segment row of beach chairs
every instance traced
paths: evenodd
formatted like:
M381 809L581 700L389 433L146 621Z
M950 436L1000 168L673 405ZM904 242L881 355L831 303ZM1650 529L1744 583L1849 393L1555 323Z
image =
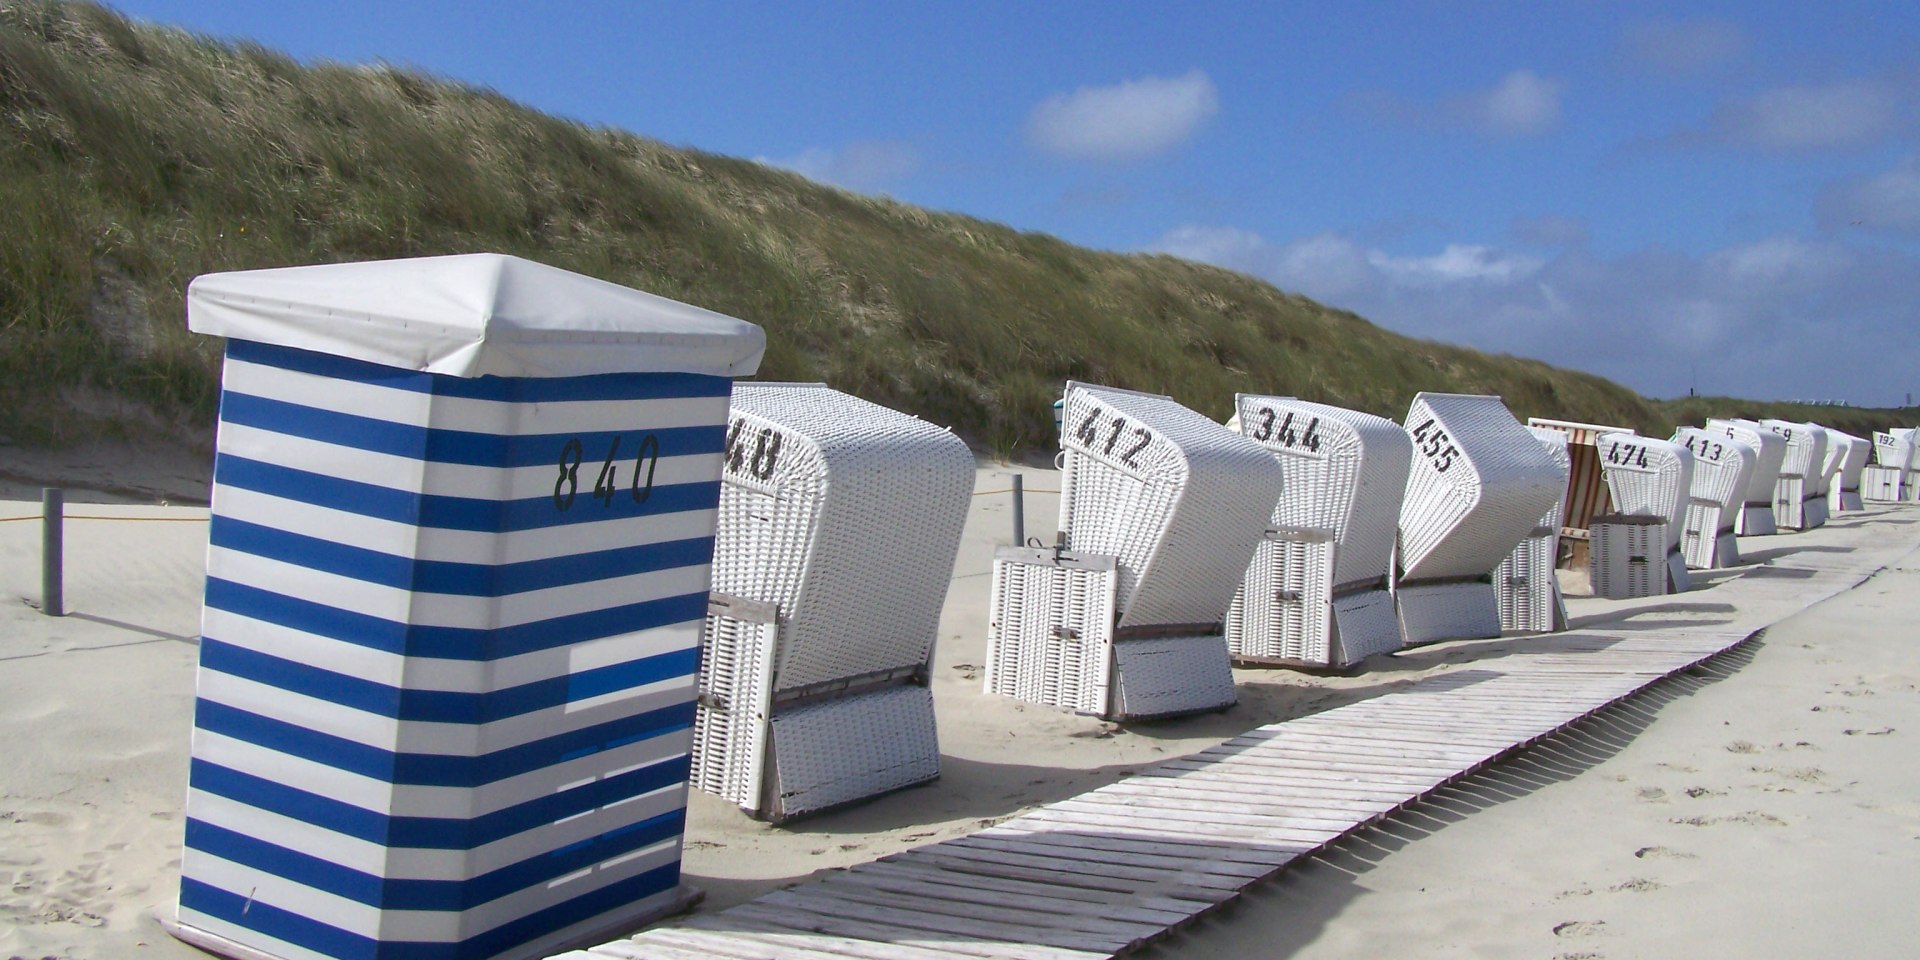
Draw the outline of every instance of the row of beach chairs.
M1587 539L1595 594L1620 598L1687 590L1689 571L1738 564L1737 533L1810 528L1825 520L1830 482L1835 509L1853 509L1868 443L1810 424L1717 420L1662 440L1595 425L1542 420L1523 427L1497 397L1420 393L1402 425L1375 415L1282 396L1240 395L1225 426L1164 396L1070 382L1060 405L1061 499L1056 536L998 549L993 567L984 691L1120 721L1218 710L1235 703L1233 664L1340 669L1409 645L1566 627L1558 576L1563 532ZM743 384L733 394L694 751L693 784L770 821L784 820L937 777L938 751L927 670L971 488L973 458L947 430L817 384ZM1583 528L1564 526L1584 495Z

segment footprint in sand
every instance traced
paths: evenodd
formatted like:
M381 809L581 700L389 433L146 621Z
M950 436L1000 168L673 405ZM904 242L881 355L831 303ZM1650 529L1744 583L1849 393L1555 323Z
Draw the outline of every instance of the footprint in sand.
M1594 893L1591 887L1582 884L1582 886L1562 891L1555 895L1556 900L1590 896Z
M1642 878L1633 878L1614 885L1609 890L1616 893L1627 892L1643 893L1663 889L1664 885L1654 880Z
M1657 787L1645 787L1638 790L1636 795L1637 799L1646 802L1664 802L1669 798L1665 790Z
M1758 753L1760 748L1751 742L1743 740L1736 740L1726 745L1725 749L1729 752L1739 754L1751 754Z
M1714 797L1726 795L1725 791L1716 791L1700 786L1688 787L1684 792L1688 797L1697 799L1705 797Z
M1596 936L1604 933L1605 921L1568 921L1557 924L1551 929L1555 936L1565 938L1580 938Z

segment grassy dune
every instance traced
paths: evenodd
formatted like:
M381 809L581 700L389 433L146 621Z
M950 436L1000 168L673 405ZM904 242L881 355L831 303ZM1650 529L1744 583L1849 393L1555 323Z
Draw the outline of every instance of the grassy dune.
M1164 256L1095 253L1040 234L833 189L780 170L546 116L491 92L387 66L305 65L273 51L129 21L101 6L40 0L2 0L0 17L0 209L8 211L0 255L0 431L23 443L58 443L107 431L158 431L191 440L209 435L217 392L218 344L184 331L184 285L201 272L486 250L516 254L756 321L769 331L763 378L819 380L953 427L979 449L1023 453L1052 445L1049 403L1069 377L1165 393L1222 418L1235 391L1280 392L1398 417L1418 389L1501 394L1516 412L1665 430L1672 415L1628 390L1596 376L1409 338L1245 276Z

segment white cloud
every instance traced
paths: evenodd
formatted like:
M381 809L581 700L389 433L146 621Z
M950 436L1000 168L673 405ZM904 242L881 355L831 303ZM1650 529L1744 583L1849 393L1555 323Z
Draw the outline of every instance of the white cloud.
M1786 152L1871 146L1894 132L1902 123L1900 98L1889 84L1868 80L1851 80L1820 85L1779 88L1719 107L1708 120L1705 130L1682 136L1681 142L1708 142L1775 152Z
M1490 90L1471 95L1462 102L1464 109L1483 129L1497 135L1515 137L1535 136L1548 132L1559 124L1561 113L1560 101L1562 86L1558 81L1542 77L1530 70L1518 70L1509 74Z
M788 169L813 179L853 189L877 189L906 179L917 173L921 165L920 153L911 143L895 140L855 141L837 148L811 147L792 157L782 158L756 157L757 162Z
M1479 244L1452 244L1428 255L1394 255L1339 234L1320 234L1277 243L1252 232L1228 227L1186 226L1164 235L1154 248L1250 273L1409 335L1527 356L1604 375L1651 396L1682 395L1695 378L1703 392L1759 397L1820 396L1877 404L1897 403L1916 382L1908 351L1872 348L1911 336L1911 303L1920 302L1920 256L1792 236L1773 237L1696 256L1655 247L1616 257L1599 257L1581 244L1544 258Z
M1822 225L1830 229L1859 226L1871 229L1905 233L1920 233L1920 156L1910 156L1900 164L1877 175L1844 181L1828 187L1819 197L1816 207Z
M1350 95L1346 101L1355 108L1408 127L1464 130L1501 139L1542 136L1558 127L1562 118L1561 99L1564 87L1560 81L1524 68L1510 72L1489 88L1451 94L1433 102L1421 102L1387 91L1365 91Z
M1036 106L1029 115L1026 131L1029 142L1044 152L1076 159L1101 160L1132 160L1164 153L1191 138L1219 109L1217 88L1204 72L1197 69L1177 78L1147 77L1110 86L1090 86L1051 96Z
M1681 20L1664 17L1629 25L1622 34L1622 46L1630 58L1659 72L1677 76L1706 73L1743 59L1750 46L1749 38L1743 29L1731 21L1709 18Z

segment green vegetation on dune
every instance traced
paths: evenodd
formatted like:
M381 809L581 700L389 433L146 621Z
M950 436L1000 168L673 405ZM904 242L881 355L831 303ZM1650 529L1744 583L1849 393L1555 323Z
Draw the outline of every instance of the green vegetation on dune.
M99 6L43 0L0 0L0 208L8 212L0 266L0 430L26 442L52 443L133 422L194 439L209 435L217 390L218 344L184 331L185 284L201 272L490 250L515 254L752 320L769 332L762 378L818 380L953 427L978 447L1009 454L1051 447L1050 402L1069 378L1166 393L1222 418L1236 390L1289 394L1399 417L1415 390L1502 394L1515 412L1664 430L1671 417L1633 392L1595 376L1400 336L1245 276L1164 256L1090 252L1048 236L828 188L787 172L546 116L493 93L386 66L303 65L273 51L131 22Z
M1907 427L1920 425L1920 407L1884 409L1796 403L1784 401L1759 401L1720 397L1690 397L1656 402L1667 421L1678 424L1700 425L1710 418L1775 419L1801 422L1813 422L1870 440L1873 432L1895 426Z

